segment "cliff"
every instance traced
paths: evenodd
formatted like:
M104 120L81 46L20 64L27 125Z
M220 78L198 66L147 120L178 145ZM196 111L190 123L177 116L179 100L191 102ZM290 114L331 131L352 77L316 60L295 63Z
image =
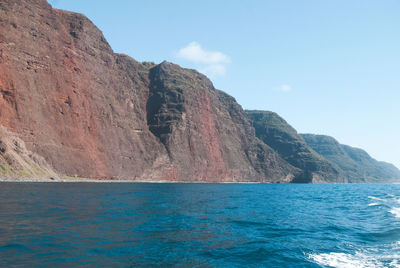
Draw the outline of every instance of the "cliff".
M193 70L188 70L167 62L157 65L141 64L127 56L114 53L99 29L83 15L54 9L45 0L0 0L0 124L23 141L28 151L40 156L59 174L79 177L154 180L245 181L291 181L300 171L283 160L276 152L256 138L254 130L245 113L232 97L215 89L206 77Z
M287 162L303 171L302 176L297 177L297 182L303 182L307 183L312 182L347 182L340 169L337 168L324 158L313 150L303 139L292 126L291 126L282 118L276 113L268 111L246 111L248 115L251 119L256 132L256 136L280 154Z
M210 81L203 75L193 70L183 69L171 63L164 62L150 69L150 95L147 105L147 114L149 129L161 142L165 147L172 162L177 163L182 167L180 172L181 178L190 180L194 175L204 180L239 180L244 179L254 181L290 181L298 171L282 159L276 152L256 138L255 133L250 121L241 107L234 98L221 91L215 89Z
M295 130L276 114L269 112L244 111L234 98L215 88L208 78L194 70L185 69L168 62L158 64L140 63L126 55L114 53L101 32L88 18L80 14L54 9L44 0L0 0L0 177L17 178L27 177L46 178L82 177L87 178L153 181L157 180L230 182L239 181L268 182L340 182L347 181L348 170L331 159L306 139L307 143ZM389 174L394 178L398 175L398 169L387 164L380 163L381 173L368 177L365 181ZM350 166L359 158L365 163L367 157L359 152L344 150L351 161ZM353 167L357 175L360 171L361 165Z
M399 181L400 176L400 172L396 167L391 164L383 162L380 162L372 158L368 153L361 149L341 144L338 141L331 137L323 135L301 134L301 135L307 143L310 146L318 153L331 162L335 166L340 169L349 182L388 182Z

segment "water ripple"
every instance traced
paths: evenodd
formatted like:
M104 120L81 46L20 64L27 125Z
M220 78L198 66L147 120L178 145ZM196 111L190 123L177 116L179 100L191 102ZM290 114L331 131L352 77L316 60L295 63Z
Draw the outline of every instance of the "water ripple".
M301 185L228 184L93 184L89 183L63 184L3 183L0 189L0 267L19 266L23 267L86 266L144 267L155 266L214 267L399 267L400 237L400 185Z

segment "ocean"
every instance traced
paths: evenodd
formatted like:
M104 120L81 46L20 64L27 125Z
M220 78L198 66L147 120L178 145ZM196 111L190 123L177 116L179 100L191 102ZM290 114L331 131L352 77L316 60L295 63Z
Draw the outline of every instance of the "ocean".
M0 267L315 267L400 267L400 185L384 184L173 184L129 183L0 183Z

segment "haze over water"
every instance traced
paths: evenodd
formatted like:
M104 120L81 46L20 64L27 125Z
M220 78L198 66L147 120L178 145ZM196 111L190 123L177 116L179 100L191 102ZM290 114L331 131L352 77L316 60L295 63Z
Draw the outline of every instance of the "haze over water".
M118 184L78 183L2 183L0 189L0 267L26 266L55 267L91 266L138 267L142 266L267 267L400 267L400 185L342 185L338 184L326 185L220 184L150 184L122 183Z

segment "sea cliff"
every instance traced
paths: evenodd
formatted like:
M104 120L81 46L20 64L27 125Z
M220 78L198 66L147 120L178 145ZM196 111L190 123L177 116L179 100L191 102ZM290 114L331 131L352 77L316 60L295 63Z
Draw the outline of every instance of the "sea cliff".
M101 31L84 15L52 8L45 0L0 0L0 177L11 178L82 178L116 180L159 181L246 182L346 182L351 181L342 167L303 139L295 130L282 121L280 126L276 122L280 120L277 115L244 111L234 98L215 88L210 80L201 73L167 62L156 64L138 62L126 55L114 53ZM400 172L392 166L381 164L381 170L390 170L394 178L400 179ZM386 180L384 172L379 174L381 180Z

